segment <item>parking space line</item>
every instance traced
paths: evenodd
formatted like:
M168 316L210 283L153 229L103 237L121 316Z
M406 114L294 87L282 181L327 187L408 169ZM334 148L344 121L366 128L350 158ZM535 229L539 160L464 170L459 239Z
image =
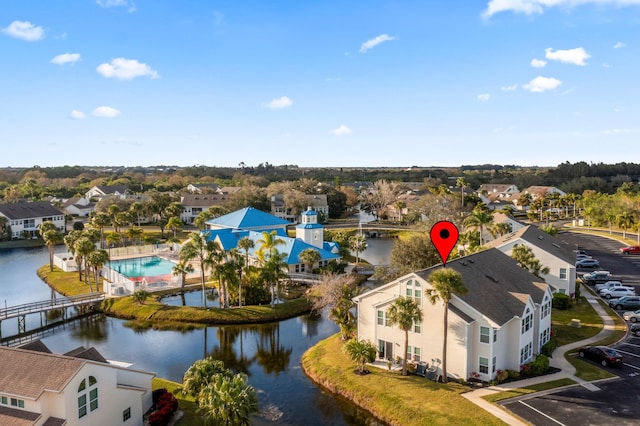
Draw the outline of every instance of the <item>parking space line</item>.
M640 348L640 345L628 343L626 341L621 343L622 345L629 346L633 347Z
M551 417L543 412L535 408L521 400L517 402L519 402L527 407L532 410L545 417L558 424L558 425L565 426L564 424Z
M640 370L640 367L635 366L631 364L625 363L622 364L624 365L631 368L638 370Z
M640 355L630 352L625 351L618 349L616 349L617 351L623 354L635 357L640 357Z

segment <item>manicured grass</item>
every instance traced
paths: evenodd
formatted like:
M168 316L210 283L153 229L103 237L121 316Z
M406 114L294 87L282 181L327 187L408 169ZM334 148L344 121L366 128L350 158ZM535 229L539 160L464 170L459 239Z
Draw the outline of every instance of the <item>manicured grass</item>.
M403 376L396 372L370 367L371 373L363 376L354 373L355 365L342 350L343 344L337 334L320 342L305 353L302 359L302 368L315 382L327 387L330 391L341 395L370 411L379 419L391 425L451 425L455 424L474 425L500 425L505 424L489 413L477 408L474 404L460 395L470 390L469 387L453 382L446 385L434 382L415 375Z
M53 273L50 269L49 264L41 266L37 271L37 275L45 282L59 293L65 296L74 296L86 294L91 292L89 285L83 281L79 280L78 272L65 272L54 266ZM102 283L99 283L97 290L96 288L96 284L92 281L93 292L102 291Z
M222 324L239 324L268 322L291 318L309 312L311 307L306 298L296 299L270 307L270 305L234 307L227 309L222 309L215 307L202 308L198 307L171 306L149 299L142 305L135 302L132 297L111 298L102 302L99 308L106 314L120 318L139 321L138 327L177 323Z
M561 379L555 380L549 382L541 383L533 385L492 394L484 396L483 399L493 403L502 400L537 392L575 384L576 382L568 378Z
M570 309L564 310L552 309L552 327L555 331L555 335L558 341L558 347L572 342L589 338L595 335L602 329L603 325L602 319L584 297L580 297L577 303L573 304ZM571 326L572 319L579 319L581 323L580 328Z
M575 376L586 381L592 381L616 377L616 375L611 373L597 365L581 359L577 357L577 352L574 352L565 354L565 358L576 368L576 372Z
M174 394L179 404L179 409L182 413L182 417L173 424L176 426L196 426L205 425L204 421L197 413L197 406L193 398L176 391L181 384L167 380L158 378L154 378L152 382L152 389L154 390L163 388Z

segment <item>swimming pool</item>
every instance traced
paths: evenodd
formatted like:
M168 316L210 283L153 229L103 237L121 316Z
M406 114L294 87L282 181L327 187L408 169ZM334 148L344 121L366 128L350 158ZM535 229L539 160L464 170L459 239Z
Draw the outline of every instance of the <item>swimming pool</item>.
M134 281L142 280L144 278L149 278L163 276L171 276L173 267L176 265L175 263L157 256L147 256L147 257L123 259L111 261L111 269L121 274Z

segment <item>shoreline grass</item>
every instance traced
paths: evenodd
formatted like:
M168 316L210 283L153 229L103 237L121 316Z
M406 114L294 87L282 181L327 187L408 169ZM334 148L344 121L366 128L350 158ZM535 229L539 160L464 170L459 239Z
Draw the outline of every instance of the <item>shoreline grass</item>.
M452 382L448 384L437 383L415 375L404 376L370 366L370 374L361 376L354 373L355 365L342 350L343 345L338 333L320 342L305 352L302 358L302 370L315 382L332 392L342 396L371 413L380 420L391 425L411 426L416 425L449 425L454 424L477 425L504 425L502 421L485 411L480 410L460 394L470 391L468 386Z

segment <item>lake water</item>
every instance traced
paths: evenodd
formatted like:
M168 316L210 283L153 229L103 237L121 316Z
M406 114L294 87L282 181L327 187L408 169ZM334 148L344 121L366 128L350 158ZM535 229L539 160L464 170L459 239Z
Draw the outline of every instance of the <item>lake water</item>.
M309 380L301 370L300 361L302 353L319 341L336 333L339 327L325 317L315 318L304 316L270 324L239 326L209 327L186 332L149 330L135 331L125 326L122 320L96 315L69 324L42 340L53 352L62 353L80 346L95 347L105 358L132 363L133 367L154 372L160 377L179 382L187 369L194 361L210 356L223 360L226 366L248 374L250 384L258 390L260 407L264 415L254 418L254 424L303 425L380 425L370 414L349 402L322 389ZM11 305L50 299L51 291L36 275L36 269L49 261L46 249L20 249L16 250L0 250L0 300ZM2 323L3 333L7 333L17 320L7 320Z

